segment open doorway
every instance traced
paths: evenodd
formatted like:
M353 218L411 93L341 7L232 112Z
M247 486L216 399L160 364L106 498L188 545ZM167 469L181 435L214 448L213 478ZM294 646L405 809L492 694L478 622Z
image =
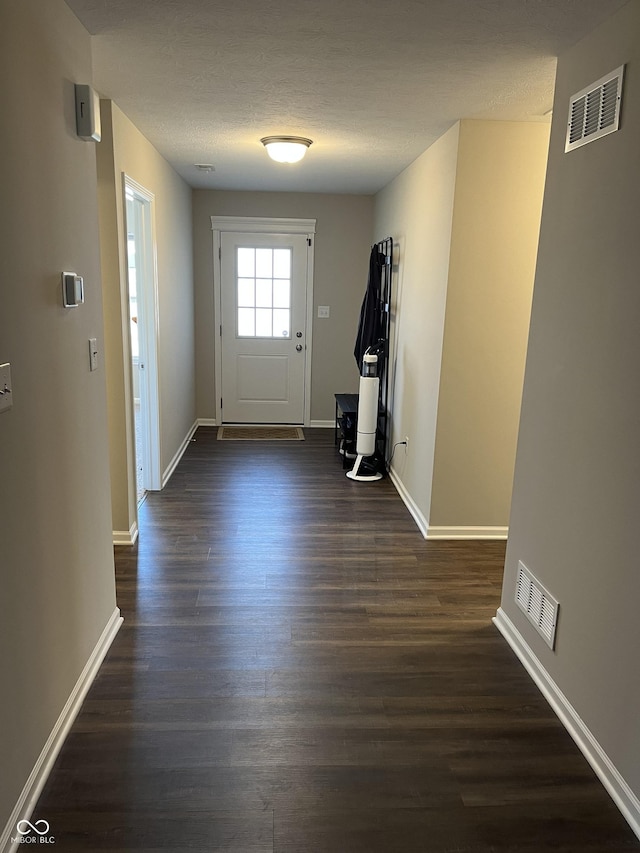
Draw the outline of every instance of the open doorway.
M134 430L135 481L136 501L139 505L148 490L161 490L159 440L156 307L156 281L154 257L153 218L153 195L127 176L124 176L126 211L128 302L127 320L130 349Z

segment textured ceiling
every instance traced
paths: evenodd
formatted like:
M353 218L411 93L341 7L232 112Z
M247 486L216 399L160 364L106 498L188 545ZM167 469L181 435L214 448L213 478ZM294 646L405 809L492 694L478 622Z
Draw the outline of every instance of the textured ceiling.
M69 6L94 37L94 83L100 94L113 100L191 186L227 189L372 193L383 187L459 118L541 121L552 104L555 57L623 5L627 0L393 0L268 0L66 0ZM303 135L315 140L304 161L292 167L270 162L258 139L271 134ZM215 171L206 175L196 170L194 163L213 163Z

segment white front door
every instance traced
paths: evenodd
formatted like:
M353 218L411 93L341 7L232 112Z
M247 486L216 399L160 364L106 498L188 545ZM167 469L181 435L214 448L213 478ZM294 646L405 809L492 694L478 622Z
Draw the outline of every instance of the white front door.
M309 241L306 235L228 232L220 234L221 303L221 335L222 423L304 424L307 365L307 278Z

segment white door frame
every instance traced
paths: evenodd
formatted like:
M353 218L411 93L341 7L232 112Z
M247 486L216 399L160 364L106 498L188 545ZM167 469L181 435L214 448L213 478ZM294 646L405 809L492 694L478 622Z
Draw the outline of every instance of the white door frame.
M221 252L221 234L225 232L262 233L283 235L298 234L306 235L309 242L307 258L306 307L306 323L305 338L306 344L304 425L309 427L311 416L311 381L313 306L313 280L316 219L290 219L286 218L211 216L211 226L213 234L214 307L215 351L216 423L222 424L222 411L220 390L222 386L222 351L221 328L222 309Z
M144 369L139 371L139 381L144 390L146 401L146 415L142 423L144 434L143 485L146 490L158 491L162 489L160 453L159 398L158 360L157 348L158 336L158 294L155 217L155 196L123 171L122 175L125 231L125 262L128 254L126 243L128 236L126 202L127 191L133 194L136 199L143 202L143 266L144 274L141 281L137 283L138 299L142 301L142 336L145 348ZM128 416L135 428L131 340L129 322L128 263L126 263L127 281L126 308L123 312L123 328L127 362L129 367L131 393L128 402L129 409ZM135 491L136 477L135 445L128 461L128 477Z

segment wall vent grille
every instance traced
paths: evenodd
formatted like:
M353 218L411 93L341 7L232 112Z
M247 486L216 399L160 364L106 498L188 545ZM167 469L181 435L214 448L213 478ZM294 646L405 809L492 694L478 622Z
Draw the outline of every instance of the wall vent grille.
M550 648L554 649L559 605L556 599L546 590L521 561L519 561L516 586L515 601L536 628Z
M619 125L622 87L624 68L624 64L574 95L570 98L565 153L618 130Z

